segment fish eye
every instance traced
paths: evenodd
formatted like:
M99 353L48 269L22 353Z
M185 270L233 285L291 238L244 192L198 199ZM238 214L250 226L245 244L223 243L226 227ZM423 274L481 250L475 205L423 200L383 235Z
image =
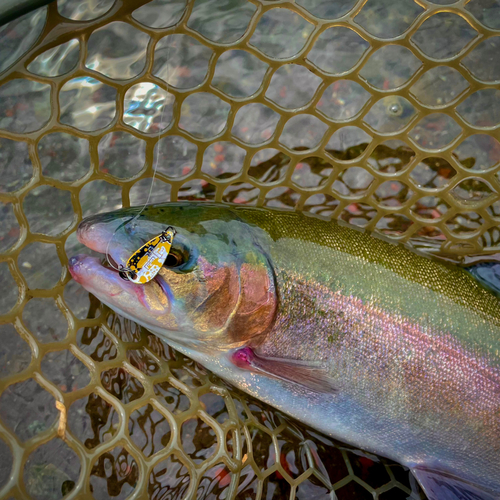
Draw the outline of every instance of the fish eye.
M177 250L172 250L168 255L165 261L164 266L167 267L178 267L185 263L185 260L183 255Z
M189 241L181 241L175 239L169 253L163 265L163 267L170 269L177 273L187 273L191 272L196 264L198 254L196 248L191 245Z

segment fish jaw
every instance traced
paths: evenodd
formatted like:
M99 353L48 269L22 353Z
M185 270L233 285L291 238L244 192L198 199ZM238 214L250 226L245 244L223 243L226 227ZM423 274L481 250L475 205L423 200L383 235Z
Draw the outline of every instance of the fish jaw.
M174 298L163 292L159 284L150 282L146 285L137 285L129 281L123 280L116 271L103 266L98 258L82 254L72 257L69 261L69 270L74 280L81 284L84 288L111 307L121 313L125 313L130 317L147 317L149 321L143 322L144 326L156 326L175 332L178 327L172 310L176 308Z

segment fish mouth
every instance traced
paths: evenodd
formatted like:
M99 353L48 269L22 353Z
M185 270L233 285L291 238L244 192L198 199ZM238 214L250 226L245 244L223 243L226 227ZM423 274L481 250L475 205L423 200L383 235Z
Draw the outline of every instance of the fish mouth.
M124 278L120 271L133 251L128 249L131 245L127 238L117 236L117 228L125 222L124 220L104 220L98 216L94 216L82 221L77 231L77 239L88 248L98 253L102 254L101 258L82 254L77 255L70 258L68 264L69 271L74 280L107 305L138 321L144 322L149 320L151 316L157 318L163 315L167 315L171 312L173 296L168 283L158 276L146 284L136 284Z
M69 271L74 280L83 285L88 290L97 295L95 292L97 290L93 278L110 283L122 284L118 280L123 281L123 285L128 285L120 276L118 271L105 264L105 258L104 260L84 254L80 254L70 258L68 264ZM112 294L113 296L117 294Z
M93 292L97 287L97 283L93 283L93 278L112 284L119 285L126 289L140 288L139 286L122 278L119 271L113 267L115 263L111 263L105 258L101 259L84 254L80 254L70 258L68 264L69 271L74 280L81 284L87 289L96 295L102 295ZM117 295L112 293L112 296Z
M133 217L119 218L112 218L102 214L85 218L79 225L76 234L78 241L90 249L105 256L105 260L113 263L116 269L125 266L129 256L135 251L130 237L122 230Z
M162 322L172 315L173 296L167 283L161 277L156 277L147 284L136 284L122 278L118 271L98 258L84 254L80 254L70 258L68 264L69 271L74 280L80 284L102 302L120 314L142 324L147 328L155 328L159 327L158 321ZM176 329L169 327L170 331Z
M83 254L72 257L69 260L68 267L73 279L83 284L82 279L94 269L99 272L107 275L113 279L120 276L119 271L125 264L124 256L109 250L115 250L115 247L111 247L112 240L119 226L121 221L113 220L106 221L101 214L85 218L79 225L76 233L78 241L91 250L102 255L102 259L93 258L92 260L87 256Z

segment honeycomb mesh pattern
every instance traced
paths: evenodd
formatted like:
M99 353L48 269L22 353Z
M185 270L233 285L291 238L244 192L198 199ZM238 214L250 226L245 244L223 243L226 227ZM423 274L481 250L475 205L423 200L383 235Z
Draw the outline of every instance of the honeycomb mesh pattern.
M495 254L499 249L500 89L500 2L496 0L399 0L396 9L391 0L248 0L136 0L61 0L0 28L0 274L3 290L0 300L0 498L300 498L375 498L383 500L406 498L411 491L407 473L399 466L359 455L243 395L168 348L160 340L110 312L70 280L67 257L80 250L74 232L84 215L145 202L157 159L158 169L150 201L210 200L303 210L350 223L428 252L461 262L465 256Z

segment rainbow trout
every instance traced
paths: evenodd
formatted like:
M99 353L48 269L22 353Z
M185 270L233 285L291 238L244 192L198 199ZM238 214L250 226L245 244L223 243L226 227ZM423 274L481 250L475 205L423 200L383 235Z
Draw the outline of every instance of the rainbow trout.
M500 498L500 302L463 269L426 258L356 230L300 213L211 204L172 203L148 207L134 220L140 209L126 209L85 219L78 229L78 239L91 249L105 254L107 247L115 265L124 264L136 249L171 225L177 232L166 263L153 281L141 286L122 279L117 271L102 265L100 260L83 254L70 259L72 277L115 311L145 326L177 349L241 389L322 432L367 451L390 458L409 467L431 500L491 500Z

